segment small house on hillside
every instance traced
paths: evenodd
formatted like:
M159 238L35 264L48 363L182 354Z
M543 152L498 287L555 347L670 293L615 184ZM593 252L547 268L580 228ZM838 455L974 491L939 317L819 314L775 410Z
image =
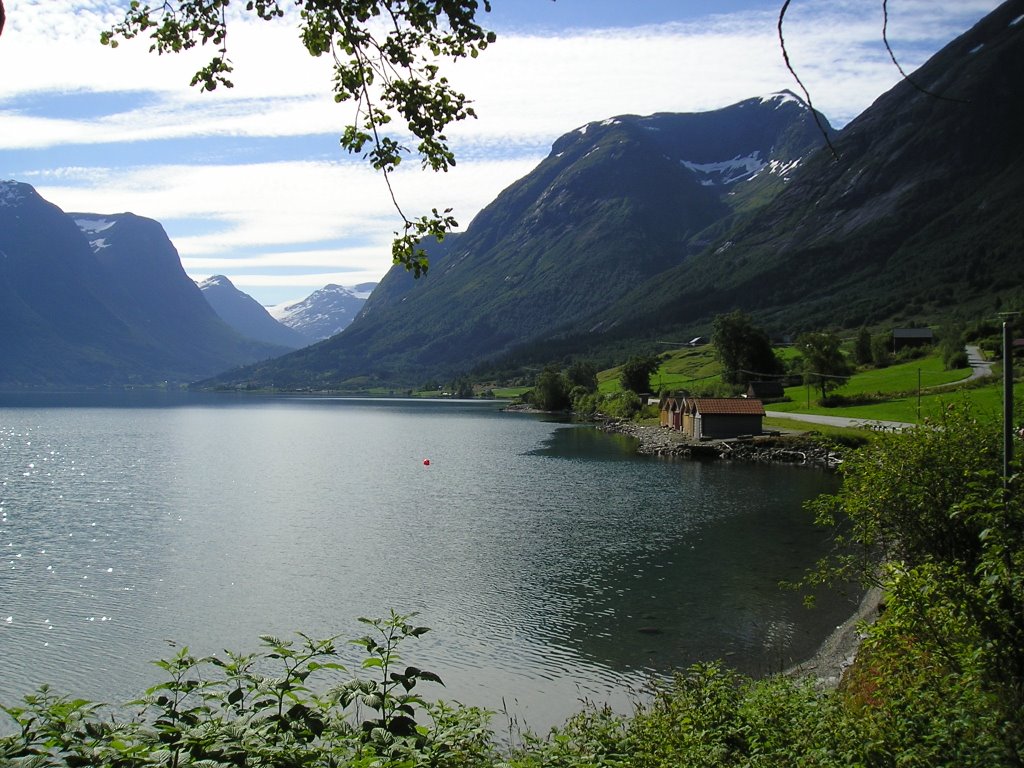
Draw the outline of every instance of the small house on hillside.
M892 347L893 353L897 353L902 349L908 347L917 347L931 345L934 341L934 336L933 331L929 328L897 328L892 330Z
M688 398L683 402L682 417L682 429L687 435L696 440L733 438L743 435L759 435L762 431L762 419L766 415L762 400L750 398Z
M755 398L763 401L768 400L775 400L784 398L785 394L782 382L775 379L775 381L752 381L748 384L748 388L745 396L748 398Z

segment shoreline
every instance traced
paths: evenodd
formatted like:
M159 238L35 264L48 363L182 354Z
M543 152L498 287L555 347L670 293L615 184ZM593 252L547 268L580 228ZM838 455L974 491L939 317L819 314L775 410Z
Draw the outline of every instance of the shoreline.
M832 632L823 642L812 656L785 669L782 674L786 676L813 679L818 690L836 689L840 684L846 671L854 664L861 643L864 637L860 627L864 624L873 624L884 610L884 596L880 588L872 587L866 592L854 614Z
M842 461L841 455L834 449L813 438L800 435L769 434L747 437L695 442L688 440L683 433L657 425L644 425L626 421L615 420L595 423L600 431L628 436L638 441L637 454L670 458L707 459L722 459L823 467L833 469Z
M796 435L766 435L748 438L691 443L680 433L659 426L644 425L623 421L609 421L596 424L603 431L632 437L639 442L637 454L675 458L753 461L834 469L843 460L837 452L812 438ZM884 609L883 591L875 587L867 590L853 614L842 624L836 627L811 656L786 668L782 673L786 676L812 679L816 687L822 690L838 688L846 670L854 663L863 635L861 628L864 623L873 623Z

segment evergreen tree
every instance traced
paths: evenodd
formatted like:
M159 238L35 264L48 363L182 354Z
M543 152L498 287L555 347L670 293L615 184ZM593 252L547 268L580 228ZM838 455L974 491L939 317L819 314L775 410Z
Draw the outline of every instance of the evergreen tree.
M872 340L871 335L867 328L862 326L856 338L854 349L854 360L857 365L864 366L869 365L873 362L872 347Z

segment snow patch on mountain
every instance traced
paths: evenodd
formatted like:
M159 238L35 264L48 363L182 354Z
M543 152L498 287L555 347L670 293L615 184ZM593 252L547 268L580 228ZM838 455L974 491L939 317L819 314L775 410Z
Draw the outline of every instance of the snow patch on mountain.
M803 102L791 92L787 91L782 91L760 97L760 103L765 104L775 103L777 109L788 103L795 103L803 107Z
M765 167L766 163L760 158L760 152L756 151L746 156L738 156L728 160L705 163L698 163L684 160L680 161L682 165L698 175L702 186L729 185L742 180L750 178Z
M13 180L0 180L0 207L12 207L18 204L26 198L27 194L22 184Z
M348 287L332 284L316 291L305 299L281 303L266 308L270 315L284 325L302 334L311 340L316 341L330 337L345 329L356 317L375 286L375 283L365 283L356 286Z
M802 162L802 158L798 158L788 162L784 162L777 160L770 161L762 170L772 175L780 176L783 180L788 182L791 172L797 168ZM762 171L760 171L750 176L748 180L754 180Z
M73 219L76 225L86 236L89 241L93 253L97 253L110 246L105 237L94 237L94 236L111 228L117 223L116 219L109 219L102 217L94 218L78 217Z
M234 285L224 275L214 275L196 283L201 290L217 287L229 287L234 288Z
M96 234L112 227L117 223L116 220L111 220L104 218L89 219L85 218L75 218L75 223L81 230L87 234Z

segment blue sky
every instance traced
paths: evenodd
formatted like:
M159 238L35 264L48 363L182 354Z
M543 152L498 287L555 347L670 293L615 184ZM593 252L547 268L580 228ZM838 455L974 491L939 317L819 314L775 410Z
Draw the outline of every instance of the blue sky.
M148 54L146 41L127 42L114 51L98 44L99 33L120 19L129 0L5 0L8 18L0 45L0 177L26 182L67 212L131 212L160 220L177 247L186 271L196 279L221 273L265 305L300 298L328 283L348 285L380 279L390 266L390 239L399 224L382 179L339 150L337 138L351 116L351 106L332 102L328 63L305 55L291 25L233 20L228 43L236 88L205 94L187 86L199 58ZM796 86L782 64L775 28L780 0L493 0L494 12L482 18L499 38L480 58L447 68L450 79L473 99L479 118L448 131L460 163L443 176L420 171L417 163L404 164L394 180L396 195L410 215L450 206L463 226L504 188L536 166L557 137L588 122L623 114L702 111ZM881 0L792 0L785 28L791 56L815 103L837 127L847 124L899 78L881 43ZM999 4L996 0L889 0L889 37L906 69L912 69Z

